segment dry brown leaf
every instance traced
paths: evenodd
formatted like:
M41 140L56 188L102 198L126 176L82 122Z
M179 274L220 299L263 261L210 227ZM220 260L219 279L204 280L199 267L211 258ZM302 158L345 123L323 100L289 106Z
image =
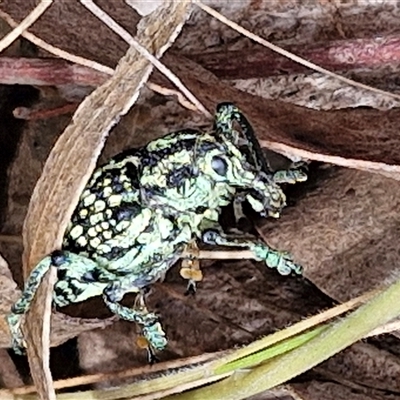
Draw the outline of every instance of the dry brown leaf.
M24 385L24 383L15 365L7 351L4 349L0 349L0 384L6 388L15 388L20 387Z
M366 388L370 387L384 392L395 393L400 393L400 384L398 377L400 374L400 361L397 355L368 343L358 342L324 363L322 374L328 378L334 376L340 376L343 381L352 382L356 385ZM316 372L320 373L320 367L317 367Z
M400 44L400 38L396 35L358 39L348 38L338 40L310 43L306 46L297 44L286 49L329 70L340 72L362 68L378 68L398 62L399 55L397 50ZM216 51L184 54L190 59L198 63L221 79L226 79L230 80L241 79L263 78L273 76L283 76L282 71L286 74L313 74L313 70L282 56L278 56L276 52L252 43L248 48L237 50L221 50Z
M393 98L400 99L400 96L394 93L387 92L387 91L358 82L324 68L317 64L315 64L268 41L262 37L246 29L242 26L231 20L214 9L204 4L199 0L193 0L195 4L218 20L222 22L245 37L247 37L266 48L268 48L279 54L284 56L291 60L292 60L313 70L335 79L345 84L360 88L369 90L369 91L383 95L388 95Z
M32 196L23 231L24 250L23 263L26 276L34 265L46 254L57 248L61 248L63 234L83 188L92 172L110 129L118 122L119 118L127 112L137 99L140 89L147 79L152 69L150 62L142 57L133 49L129 49L120 62L113 77L89 96L80 106L74 116L72 121L56 143L48 159ZM51 309L52 286L55 279L54 271L44 281L27 316L27 327L26 332L31 372L41 398L55 398L49 366L49 332ZM140 43L160 57L171 43L171 37L176 37L176 32L180 30L186 20L189 2L166 2L164 6L148 17L143 19L139 25L137 39Z
M399 145L397 137L399 110L395 109L389 111L367 110L360 109L323 112L311 110L275 100L273 101L244 93L220 82L207 71L197 66L198 74L204 73L204 81L219 82L221 91L216 92L210 105L219 101L221 96L228 99L244 97L242 107L247 114L252 112L248 104L259 104L265 108L263 113L255 111L253 117L259 120L257 132L263 146L285 155L324 162L378 173L398 180L399 170L397 152ZM95 71L90 72L87 68L71 65L55 60L50 61L34 59L19 60L1 59L0 64L0 80L8 84L15 83L53 85L65 84L67 74L72 82L83 84L96 85L104 80L105 76ZM170 87L160 86L153 82L149 82L150 88L166 95L177 94L176 90L170 84L163 82ZM270 122L266 128L265 114L270 114ZM197 90L203 90L207 87L202 84ZM184 99L180 102L190 107ZM160 82L160 78L155 76L156 82ZM279 118L279 112L283 114L283 118ZM189 69L196 64L191 63ZM182 74L188 74L183 70Z
M370 388L361 387L358 385L352 385L346 382L348 385L330 380L312 380L302 384L295 384L291 386L296 394L296 400L322 400L320 399L329 400L397 400L398 398L397 394L389 395Z
M397 122L400 118L400 109L385 111L367 109L328 111L317 111L275 100L268 100L244 92L222 82L207 70L181 56L168 54L162 59L197 96L207 108L212 109L221 101L234 101L249 119L263 145L279 153L307 159L322 161L359 169L381 173L394 179L400 180L400 159L399 155L400 141L398 134L399 127ZM172 85L156 72L151 77L152 81L167 87Z
M398 272L398 249L400 193L400 182L365 172L345 169L332 168L318 171L318 180L311 182L306 194L296 201L295 207L286 207L277 223L264 219L259 221L262 237L272 246L291 251L296 261L304 266L304 275L321 290L335 300L343 302L382 285L387 280L391 280Z
M137 11L140 15L144 16L149 14L155 10L156 8L162 4L162 0L154 0L150 2L149 1L145 2L141 0L126 0L124 1Z
M0 348L5 348L10 347L11 339L9 330L6 322L5 317L9 312L13 303L17 300L21 293L13 279L7 263L0 254L0 294L1 292L0 303Z

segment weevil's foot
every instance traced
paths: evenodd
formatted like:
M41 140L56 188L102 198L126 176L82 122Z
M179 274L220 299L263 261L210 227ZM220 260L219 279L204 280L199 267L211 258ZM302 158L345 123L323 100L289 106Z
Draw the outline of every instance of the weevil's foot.
M150 365L152 365L159 361L159 359L156 355L156 352L152 346L144 336L140 336L137 340L137 344L139 348L146 350L147 356L147 360Z
M147 353L147 359L149 364L152 365L160 360L158 358L156 355L155 351L146 338L147 337L140 335L137 340L137 344L140 349L145 349Z
M187 259L182 261L182 266L180 270L180 275L188 281L187 288L184 296L193 295L196 293L196 282L202 281L203 276L198 259Z
M282 252L274 250L263 244L257 244L253 247L253 251L257 258L266 263L269 268L276 268L278 272L282 275L289 275L292 273L299 275L301 275L303 270L299 264L294 263L289 253L287 252Z
M16 354L21 355L25 355L26 351L26 343L21 329L22 317L20 314L10 313L6 318L10 331L12 339L11 344L12 348Z
M295 263L291 260L282 258L279 264L276 268L280 274L286 276L291 274L302 275L303 269L301 265Z
M187 296L195 296L197 289L196 282L193 280L189 280L186 291L185 291L184 295Z
M13 338L12 343L12 348L15 353L16 354L22 356L26 355L26 344L25 340L21 339L17 339Z
M148 344L148 346L155 350L159 351L163 350L167 346L168 342L164 331L162 327L160 322L158 320L151 324L145 325L143 326L142 333Z
M167 345L167 340L164 332L160 323L158 321L148 326L144 326L142 330L142 336L138 337L137 343L140 348L146 349L148 361L150 365L151 365L159 361L156 355L156 351L160 351L164 349Z

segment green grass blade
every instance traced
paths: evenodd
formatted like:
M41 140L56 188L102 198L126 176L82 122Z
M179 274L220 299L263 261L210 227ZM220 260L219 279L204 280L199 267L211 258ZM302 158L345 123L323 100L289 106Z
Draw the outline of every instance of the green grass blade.
M214 374L223 374L237 370L253 367L256 365L271 359L277 356L288 352L304 344L315 337L328 328L328 326L318 326L311 330L280 342L266 348L265 349L228 363L219 367L214 370Z
M229 377L221 381L202 388L167 397L168 400L204 400L208 399L231 400L241 400L279 385L293 378L324 361L362 338L376 328L386 323L400 315L400 281L393 284L378 294L371 300L341 320L330 324L328 328L297 348L274 358L268 362L249 370L239 370Z

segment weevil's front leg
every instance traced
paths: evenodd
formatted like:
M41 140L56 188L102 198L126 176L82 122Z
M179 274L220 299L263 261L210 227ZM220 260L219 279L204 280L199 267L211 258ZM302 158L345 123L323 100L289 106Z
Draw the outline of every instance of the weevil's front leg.
M47 256L42 259L32 271L26 283L20 298L15 303L12 307L10 313L6 318L10 330L12 341L12 347L17 354L24 354L25 342L21 328L23 316L29 311L32 301L46 273L51 268L52 262L51 256Z
M302 267L294 262L288 253L275 250L268 246L267 244L251 240L235 235L228 235L224 233L217 226L215 227L206 229L202 231L202 239L205 244L246 248L253 252L255 258L261 261L264 261L269 268L276 268L281 275L288 275L293 272L297 274L302 274Z
M245 193L241 193L239 192L235 197L233 201L233 211L236 224L236 226L239 226L241 220L246 219L246 216L243 210L243 206L244 202L246 199L246 195Z
M299 182L303 182L307 180L307 176L303 169L294 167L287 170L279 170L273 173L272 179L275 184L294 184ZM262 209L263 205L262 202L253 195L252 196L251 189L249 193L243 192L236 195L233 201L233 206L236 223L238 225L241 219L245 218L245 215L243 211L243 202L247 199L254 209L258 211ZM279 216L279 212L277 213L270 213L270 216L275 217ZM265 213L261 211L261 213Z
M158 318L154 313L150 313L146 307L131 308L123 306L119 302L126 293L140 293L141 290L151 283L143 280L142 278L134 275L129 275L109 283L104 290L103 295L103 299L108 308L115 314L125 320L132 321L142 326L143 335L151 347L157 350L163 350L167 344L167 340Z

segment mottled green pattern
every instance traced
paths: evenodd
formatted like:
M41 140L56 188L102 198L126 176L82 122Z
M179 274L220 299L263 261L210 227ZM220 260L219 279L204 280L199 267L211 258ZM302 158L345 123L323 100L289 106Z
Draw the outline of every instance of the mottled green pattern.
M285 204L285 196L278 183L292 183L306 179L305 174L298 170L271 172L263 157L262 152L249 123L240 111L229 102L218 105L214 129L208 133L191 130L178 131L151 142L142 148L125 151L95 171L82 194L64 237L63 249L44 258L31 273L21 298L14 306L8 320L13 336L13 347L19 352L24 345L20 329L21 319L28 309L44 274L52 265L57 268L58 278L54 288L54 303L60 307L101 295L110 310L122 318L139 324L149 344L149 351L163 349L168 343L158 318L144 306L143 290L164 275L180 256L186 245L194 239L211 244L248 248L270 268L276 268L281 274L300 273L301 269L287 254L272 249L262 243L228 235L223 232L218 221L221 207L234 202L248 201L255 211L267 216L278 217ZM118 304L126 293L137 293L141 300L131 308ZM235 120L240 129L235 131Z

